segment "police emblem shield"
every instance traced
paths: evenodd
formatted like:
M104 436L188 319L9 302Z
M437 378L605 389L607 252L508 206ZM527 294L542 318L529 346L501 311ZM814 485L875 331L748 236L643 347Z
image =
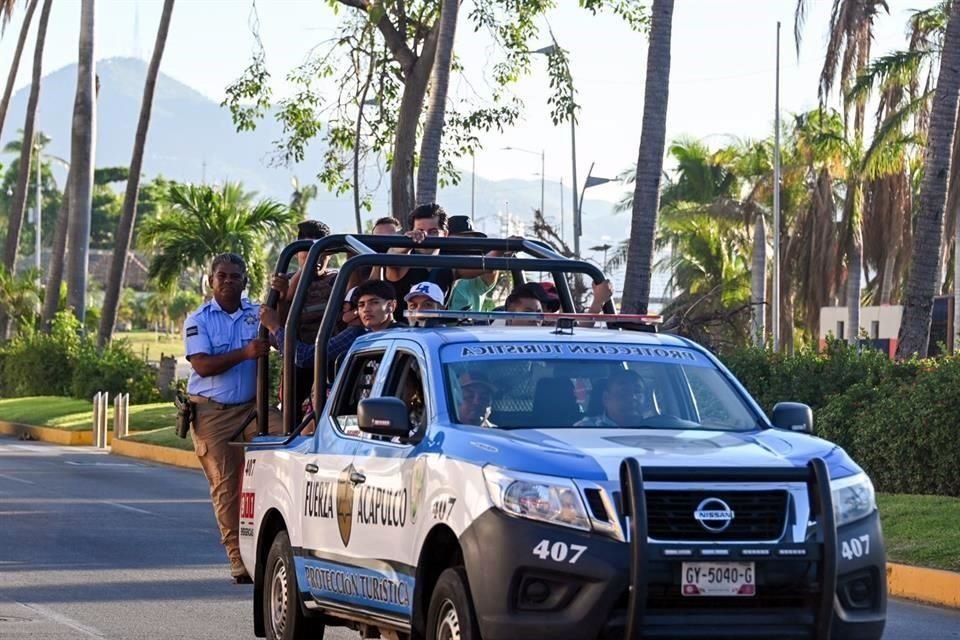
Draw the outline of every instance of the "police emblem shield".
M356 470L351 463L340 474L337 481L336 508L337 521L340 537L345 547L349 545L352 530L354 495L354 486L351 480L351 474Z

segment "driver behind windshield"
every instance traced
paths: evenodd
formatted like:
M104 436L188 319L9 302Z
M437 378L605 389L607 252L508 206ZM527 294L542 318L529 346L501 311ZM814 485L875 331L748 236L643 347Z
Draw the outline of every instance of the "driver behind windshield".
M603 414L596 416L589 416L577 422L573 426L612 427L639 427L644 419L654 415L650 405L650 398L643 380L636 371L620 369L611 374L602 393Z

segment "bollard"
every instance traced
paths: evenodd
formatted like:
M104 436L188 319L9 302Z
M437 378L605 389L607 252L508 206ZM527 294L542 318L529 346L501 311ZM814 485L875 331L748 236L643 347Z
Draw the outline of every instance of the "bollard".
M100 408L98 413L99 415L100 424L98 432L99 433L98 448L103 449L107 449L108 435L108 424L109 392L101 392L100 397Z
M96 392L93 398L93 419L92 423L93 429L93 440L92 444L95 448L99 447L100 438L99 434L100 424L100 400L101 392Z
M118 393L114 399L114 438L124 438L128 435L129 429L129 393Z

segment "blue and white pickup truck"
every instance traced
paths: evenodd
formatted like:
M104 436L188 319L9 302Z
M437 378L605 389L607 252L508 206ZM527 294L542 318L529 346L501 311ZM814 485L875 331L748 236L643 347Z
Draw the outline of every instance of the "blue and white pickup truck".
M886 611L885 553L873 486L864 471L840 448L812 435L812 415L806 406L783 402L767 416L727 369L705 349L685 339L658 333L575 327L559 321L560 326L418 326L369 334L357 340L337 374L311 435L257 441L247 450L241 514L241 553L255 584L254 618L257 635L273 639L322 638L324 626L351 626L367 637L485 640L590 639L637 637L878 639L882 634Z

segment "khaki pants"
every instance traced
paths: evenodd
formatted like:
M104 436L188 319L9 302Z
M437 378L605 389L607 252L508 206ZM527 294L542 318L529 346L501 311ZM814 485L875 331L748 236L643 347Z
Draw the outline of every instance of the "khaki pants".
M244 448L228 444L231 437L254 408L254 402L241 405L226 406L208 402L201 402L196 405L196 419L191 432L196 454L208 480L214 512L221 534L221 539L231 563L240 565L239 541L239 498L244 460ZM282 417L277 411L271 411L268 420L268 433L277 434L282 433ZM255 418L245 429L241 438L244 442L250 441L257 433L257 422Z

